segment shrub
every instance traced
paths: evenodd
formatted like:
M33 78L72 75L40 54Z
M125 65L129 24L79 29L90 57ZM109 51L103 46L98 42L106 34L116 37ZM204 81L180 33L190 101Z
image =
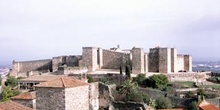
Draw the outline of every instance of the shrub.
M171 102L169 98L165 97L160 97L156 99L156 108L159 109L167 109L172 108Z
M87 76L88 82L89 83L93 82L93 80L92 76L87 75L89 76Z
M146 74L138 74L136 78L136 82L140 85L144 85L144 81L146 78Z
M14 78L16 77L10 76L9 76L6 81L5 84L6 86L15 87L17 85L18 79Z
M156 88L159 89L157 88L163 89L167 86L168 82L169 82L167 77L165 75L161 74L157 75L153 75L146 79L145 78L145 82L144 82L146 86L154 88Z
M4 88L3 86L2 97L2 101L6 101L10 99L10 98L19 94L20 94L20 91L16 90L12 90L11 87L7 86L5 86Z
M108 80L107 77L103 77L99 79L99 82L101 82L105 84L109 81Z

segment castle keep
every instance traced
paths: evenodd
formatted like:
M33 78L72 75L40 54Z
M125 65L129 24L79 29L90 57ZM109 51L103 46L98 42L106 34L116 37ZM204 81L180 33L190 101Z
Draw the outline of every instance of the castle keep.
M134 47L128 50L123 50L118 46L117 48L105 49L94 47L82 47L82 55L61 56L57 57L53 57L52 59L32 61L27 61L21 62L13 61L13 68L10 75L21 76L28 76L36 73L37 72L41 72L46 71L53 72L59 74L82 73L94 71L101 69L118 69L121 65L124 69L126 65L130 66L133 74L146 73L150 72L167 73L185 72L192 71L192 57L189 55L185 55L177 54L177 50L174 48L165 48L157 47L149 49L149 53L144 52L143 48L138 48Z

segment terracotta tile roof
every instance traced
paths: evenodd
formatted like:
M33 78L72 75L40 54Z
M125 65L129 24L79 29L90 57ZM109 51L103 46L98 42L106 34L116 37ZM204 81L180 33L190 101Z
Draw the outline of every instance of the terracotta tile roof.
M63 77L63 75L37 75L35 76L31 76L27 78L23 79L22 79L18 82L44 82L55 79L59 77Z
M65 77L58 77L60 78L56 78L56 79L41 83L35 86L36 87L41 87L56 88L68 88L80 86L88 85L88 83L86 83L80 80L75 78Z
M202 110L220 110L220 109L211 104L205 100L203 100L203 101L199 103L198 107Z
M11 101L1 102L0 105L0 110L33 110L33 109L22 105L17 103L10 100Z
M34 92L26 92L21 94L20 94L11 98L12 99L18 99L29 100L36 99L36 93Z

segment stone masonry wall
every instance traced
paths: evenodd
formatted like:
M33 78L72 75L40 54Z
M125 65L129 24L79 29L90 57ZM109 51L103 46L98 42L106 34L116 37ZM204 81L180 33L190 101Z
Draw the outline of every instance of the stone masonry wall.
M88 110L98 110L99 108L99 83L97 82L93 83L90 83L89 86L89 105L90 109Z
M145 73L148 72L148 62L149 64L148 60L148 56L149 56L146 52L144 55L144 71Z
M178 54L177 57L177 71L184 70L184 55L182 55Z
M65 110L65 92L64 88L38 88L40 87L36 88L36 109L39 110Z
M12 101L16 102L27 107L34 108L35 107L34 104L33 100L28 100L16 99L12 99ZM36 103L35 102L35 104L36 104Z
M82 64L83 62L82 66L86 66L87 67L89 71L96 71L94 70L99 69L98 60L97 56L98 58L98 48L92 47L83 47L83 51L82 55L83 53Z
M90 110L89 107L89 85L84 85L86 86L80 86L72 88L65 88L65 107L66 109L64 110Z
M152 48L150 49L149 58L149 65L148 66L149 72L159 72L159 48Z
M132 51L132 73L135 74L144 73L144 52L142 48L133 48Z
M189 55L184 55L184 70L187 71L192 71L192 57Z
M162 73L170 73L171 71L171 49L169 48L160 48L159 51L159 72Z
M171 72L175 72L173 73L178 72L177 69L177 50L175 48L171 48Z
M59 71L58 70L58 68L61 63L62 65L63 59L63 57L53 57L52 60L52 68L53 72Z
M126 65L126 64L130 64L130 54L119 52L117 52L109 50L103 50L103 64L102 68L105 69L119 69L119 68L121 64L124 68Z
M18 70L18 72L25 72L37 70L52 70L52 60L50 59L46 60L42 60L30 61L17 62L13 62L13 65L17 65L12 67L17 67L12 69Z

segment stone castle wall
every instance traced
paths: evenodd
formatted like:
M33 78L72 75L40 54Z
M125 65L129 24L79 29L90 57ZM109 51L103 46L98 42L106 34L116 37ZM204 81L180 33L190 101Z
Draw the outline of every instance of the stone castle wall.
M171 71L171 49L169 48L160 48L159 51L159 72L162 73L170 73Z
M99 69L98 60L99 58L100 60L100 56L98 59L99 54L98 56L99 51L98 53L98 48L92 47L83 47L83 51L82 56L83 54L82 59L82 66L83 66L87 67L89 71L96 71L94 70Z
M132 73L135 74L144 73L145 72L144 69L145 71L144 64L145 64L144 59L144 50L141 48L133 48L131 52L132 54Z
M39 70L50 70L51 72L52 68L52 60L48 59L49 60L43 60L29 61L17 62L13 62L13 65L15 66L13 66L16 71L17 69L17 72L25 72Z
M171 72L175 72L173 73L178 72L177 69L177 50L175 48L171 48Z
M89 85L84 85L86 86L80 86L72 88L65 88L65 110L90 110L89 107Z
M150 54L146 53L144 55L144 73L148 72L149 70L148 68L149 64L148 66L149 60L149 55Z
M109 50L103 50L103 64L102 68L105 69L119 69L120 65L124 67L128 64L130 65L130 54L121 52L117 52Z
M36 109L39 110L65 110L65 89L63 88L41 88L37 87L36 90Z
M189 55L184 55L184 70L187 71L192 71L192 57Z
M177 63L178 67L177 65L177 71L183 71L184 69L184 55L182 55L178 54L177 57Z
M149 58L149 67L148 65L149 72L159 72L159 48L152 48L150 49Z

